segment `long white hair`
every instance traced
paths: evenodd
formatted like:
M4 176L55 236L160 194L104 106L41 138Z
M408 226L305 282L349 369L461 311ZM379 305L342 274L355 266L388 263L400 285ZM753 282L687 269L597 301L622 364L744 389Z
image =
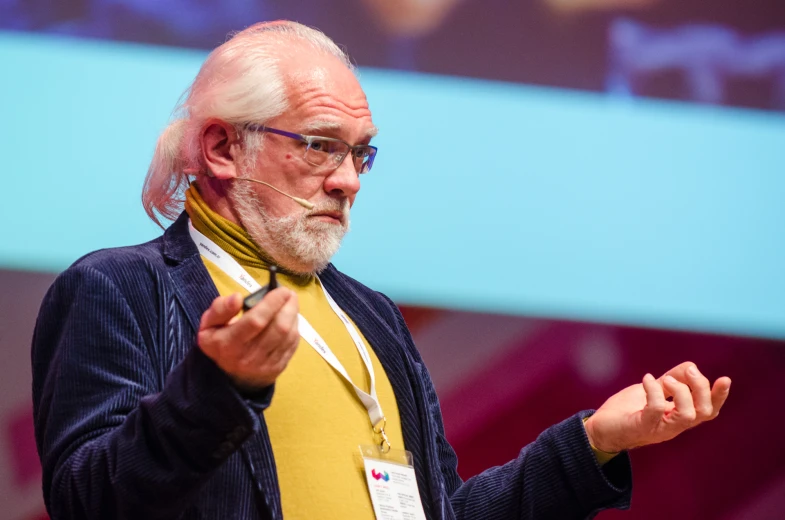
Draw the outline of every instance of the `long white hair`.
M263 123L283 113L287 108L287 98L284 79L279 71L278 62L287 57L287 47L296 42L304 42L316 50L338 57L351 71L355 70L347 54L322 32L295 22L277 21L259 23L233 35L229 40L210 53L190 87L186 90L174 112L174 118L160 136L143 186L142 201L147 215L160 226L165 227L161 219L174 220L182 210L184 195L190 176L206 172L201 160L200 133L207 119L216 118L231 124L242 134L242 125L247 122ZM261 140L256 132L244 133L244 145L249 152L261 145Z

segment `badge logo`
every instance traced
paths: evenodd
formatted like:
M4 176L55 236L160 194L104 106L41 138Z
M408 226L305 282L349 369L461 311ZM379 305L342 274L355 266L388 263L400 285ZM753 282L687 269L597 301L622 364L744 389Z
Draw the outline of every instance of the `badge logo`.
M371 474L374 479L378 481L378 480L382 480L386 482L388 482L390 478L388 473L386 471L382 472L378 472L374 469L372 469Z

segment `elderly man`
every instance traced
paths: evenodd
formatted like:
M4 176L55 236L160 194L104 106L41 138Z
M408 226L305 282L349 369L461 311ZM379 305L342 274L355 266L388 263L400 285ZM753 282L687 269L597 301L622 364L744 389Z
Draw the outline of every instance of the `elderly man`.
M445 438L436 392L399 312L390 300L344 275L329 263L348 227L350 209L360 188L359 175L371 170L377 149L369 144L376 132L366 98L344 53L322 33L291 22L258 24L238 34L209 55L171 126L161 136L148 175L143 200L150 216L176 219L160 238L142 245L91 253L60 275L43 302L33 341L35 423L46 505L53 518L208 519L299 518L354 519L377 518L584 518L608 507L627 508L632 490L627 449L666 440L716 415L728 395L730 380L722 377L712 387L692 363L684 363L658 379L651 376L611 397L596 413L582 412L545 431L512 461L462 483L455 454ZM366 469L358 446L377 446L368 459L384 463L386 452L412 455L391 483L386 472ZM280 269L280 286L243 313L243 296L267 283L271 264Z

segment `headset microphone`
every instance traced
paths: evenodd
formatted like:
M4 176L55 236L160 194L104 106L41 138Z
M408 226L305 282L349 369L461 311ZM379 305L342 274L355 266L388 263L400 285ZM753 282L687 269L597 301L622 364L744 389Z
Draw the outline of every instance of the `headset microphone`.
M235 180L243 180L253 182L264 185L285 196L291 199L306 209L311 210L314 208L314 205L306 200L286 193L270 184L263 181L245 177L236 177Z
M285 192L266 182L246 177L235 177L234 180L241 180L253 182L264 185L285 196L291 199L301 206L309 210L313 210L314 205L306 200L298 197L293 196ZM210 177L214 177L213 173L208 169L206 173ZM195 173L195 170L185 170L185 173Z

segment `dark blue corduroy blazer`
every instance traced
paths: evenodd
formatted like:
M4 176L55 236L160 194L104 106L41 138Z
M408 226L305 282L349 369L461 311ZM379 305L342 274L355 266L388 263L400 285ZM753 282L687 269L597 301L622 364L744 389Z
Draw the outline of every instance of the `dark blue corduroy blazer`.
M43 300L33 339L32 354L35 433L43 470L43 491L47 508L53 519L282 519L276 467L263 413L273 396L273 387L253 396L239 395L226 375L194 345L200 317L218 293L188 233L185 213L159 239L137 246L99 251L82 258L58 277ZM623 453L601 469L592 454L581 421L589 412L580 413L545 431L514 460L464 482L458 477L456 455L445 438L439 404L430 379L397 307L387 298L330 267L320 277L336 301L356 323L379 357L395 392L406 446L413 453L420 494L428 519L562 519L590 517L606 507L628 508L631 486L629 458Z

